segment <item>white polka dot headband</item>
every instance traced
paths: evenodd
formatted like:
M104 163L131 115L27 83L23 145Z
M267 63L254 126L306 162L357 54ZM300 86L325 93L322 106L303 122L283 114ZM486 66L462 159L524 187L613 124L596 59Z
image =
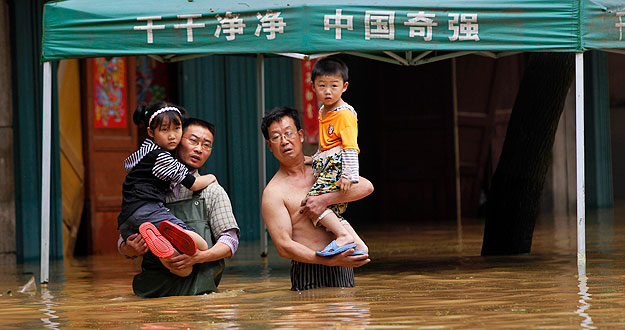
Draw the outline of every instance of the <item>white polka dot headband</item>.
M164 107L156 111L149 119L148 123L148 127L149 127L153 119L160 114L167 111L175 111L182 116L181 112L175 107L167 106L169 107Z

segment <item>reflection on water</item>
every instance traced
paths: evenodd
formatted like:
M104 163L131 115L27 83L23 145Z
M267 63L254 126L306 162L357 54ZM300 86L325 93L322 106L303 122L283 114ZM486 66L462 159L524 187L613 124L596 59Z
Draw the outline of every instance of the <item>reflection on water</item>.
M589 289L587 285L587 276L583 276L579 278L579 302L578 308L575 313L582 317L581 326L584 329L596 329L596 327L592 326L593 322L591 316L586 312L590 307L590 300L592 300L591 295L588 291Z
M43 312L45 317L40 319L43 323L43 327L49 329L57 329L60 324L53 321L59 317L55 313L55 309L58 304L53 301L54 297L50 293L47 288L43 287L41 290L41 303L46 307L44 308L38 309Z
M258 256L258 243L243 244L237 256L228 262L219 293L192 297L170 297L144 300L133 295L130 287L132 276L137 270L136 265L118 256L103 256L52 262L50 284L32 291L19 292L33 274L39 274L38 264L4 265L0 269L0 329L63 329L72 328L125 329L228 329L345 328L352 329L387 328L444 329L489 328L543 328L572 329L619 328L625 321L625 284L625 208L587 214L587 277L577 277L575 216L542 217L537 223L531 255L507 257L480 257L483 228L481 222L464 220L460 229L455 223L435 225L410 225L400 224L372 229L358 228L372 250L372 263L356 270L356 288L342 289L327 288L297 292L290 291L289 262L272 250L264 262Z

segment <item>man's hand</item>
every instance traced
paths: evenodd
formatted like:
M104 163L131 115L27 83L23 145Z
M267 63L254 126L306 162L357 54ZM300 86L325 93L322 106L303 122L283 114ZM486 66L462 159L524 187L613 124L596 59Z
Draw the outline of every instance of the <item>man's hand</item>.
M129 236L122 247L122 251L125 255L130 256L142 256L149 250L147 245L140 234L136 233Z
M313 158L310 156L304 156L304 164L307 165L312 165L313 161Z
M199 250L192 256L181 254L176 255L169 258L165 261L172 269L181 270L186 268L191 267L195 264L209 262L231 257L232 255L231 248L227 245L222 242L218 242L208 250Z
M195 256L191 256L184 254L179 254L175 256L169 257L166 261L171 267L172 268L179 270L181 270L188 267L191 267L198 262L194 259L198 254L197 250Z
M328 205L322 195L318 196L309 196L302 200L301 204L302 208L300 209L300 213L304 214L308 218L311 220L315 220L324 212Z
M353 253L355 249L350 249L328 259L328 266L339 266L343 267L352 268L363 266L371 261L369 258L368 254L363 255L349 256L349 254Z
M349 178L342 176L339 183L340 185L340 191L345 194L351 187L353 183L352 183L351 179L347 179Z
M360 199L370 194L373 190L373 186L367 179L360 177L359 183L353 186L350 180L350 189L346 190L342 193L338 191L315 196L309 196L303 199L300 205L302 207L299 211L312 221L316 220L321 215L328 205L339 203L352 201ZM340 182L341 182L346 178L342 178Z

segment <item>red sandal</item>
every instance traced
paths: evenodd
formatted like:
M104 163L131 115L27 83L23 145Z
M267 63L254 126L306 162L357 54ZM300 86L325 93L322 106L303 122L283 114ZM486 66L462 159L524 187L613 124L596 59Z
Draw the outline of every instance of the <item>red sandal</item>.
M175 250L172 245L159 231L151 222L146 222L141 224L139 228L139 232L143 238L152 253L156 256L160 258L169 258L175 254Z
M181 227L166 220L161 222L159 226L159 230L165 238L166 238L180 251L185 254L192 256L196 253L197 245L194 239Z

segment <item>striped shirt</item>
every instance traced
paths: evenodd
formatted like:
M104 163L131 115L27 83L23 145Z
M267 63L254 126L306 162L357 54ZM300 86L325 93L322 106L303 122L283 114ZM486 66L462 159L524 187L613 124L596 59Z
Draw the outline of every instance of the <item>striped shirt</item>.
M353 182L359 182L359 168L358 151L355 149L342 149L342 176L345 177Z
M122 209L118 218L118 225L120 225L140 207L148 203L164 203L166 194L169 190L170 183L173 182L179 183L189 188L194 184L195 178L183 164L179 162L167 151L159 147L152 139L148 138L142 144L138 151L129 156L124 162L124 166L128 173L123 184L122 191Z
M142 143L139 149L124 160L124 167L127 173L131 171L143 158L146 155L152 151L157 149L160 147L152 140L146 138Z
M159 150L152 168L152 174L160 180L173 182L177 183L181 183L189 173L188 168L173 157L171 153L159 147L153 140L148 138L149 139L145 139L138 151L129 156L124 162L124 166L127 172L130 172L147 155L156 150Z

